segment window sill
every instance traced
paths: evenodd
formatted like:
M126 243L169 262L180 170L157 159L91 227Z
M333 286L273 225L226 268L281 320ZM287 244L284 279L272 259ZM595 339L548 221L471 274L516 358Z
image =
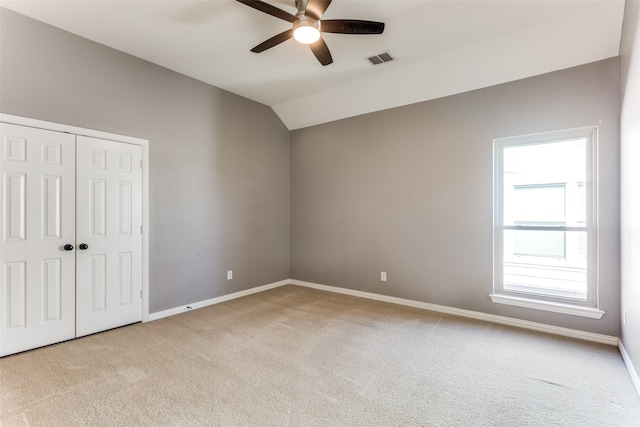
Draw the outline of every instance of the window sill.
M539 300L523 297L500 294L491 294L490 297L492 302L496 303L528 308L578 316L586 317L594 319L601 319L605 312L596 308L553 302Z

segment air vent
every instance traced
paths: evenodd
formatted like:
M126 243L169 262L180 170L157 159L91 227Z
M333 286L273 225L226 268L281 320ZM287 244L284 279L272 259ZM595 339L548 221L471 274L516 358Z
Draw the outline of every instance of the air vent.
M389 52L385 52L368 58L369 62L370 62L374 65L377 65L395 60L395 59Z

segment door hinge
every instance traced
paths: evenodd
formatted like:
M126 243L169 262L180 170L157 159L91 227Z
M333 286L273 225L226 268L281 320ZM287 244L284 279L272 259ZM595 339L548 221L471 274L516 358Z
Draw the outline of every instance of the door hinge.
M142 290L140 290L140 299L142 299Z
M140 163L140 168L143 169L143 160L141 160Z

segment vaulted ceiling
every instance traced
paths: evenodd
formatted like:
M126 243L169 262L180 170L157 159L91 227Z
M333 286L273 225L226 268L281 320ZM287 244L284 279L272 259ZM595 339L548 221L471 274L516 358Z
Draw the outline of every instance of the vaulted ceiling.
M110 0L56 1L3 1L1 6L272 107L290 130L375 111L437 98L583 64L618 55L624 5L622 0L333 0L322 19L359 19L385 22L386 26L382 35L355 35L325 34L324 38L335 62L323 67L307 47L290 40L259 54L250 52L251 48L269 38L290 28L291 24L258 11L233 0L192 1L178 0L140 1ZM396 60L374 66L366 58L386 51ZM292 14L297 12L293 0L267 2Z

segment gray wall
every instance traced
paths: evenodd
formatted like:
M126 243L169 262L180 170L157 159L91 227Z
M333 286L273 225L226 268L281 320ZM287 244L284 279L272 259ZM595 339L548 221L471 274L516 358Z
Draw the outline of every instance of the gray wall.
M619 203L619 74L618 59L614 58L579 67L445 98L293 131L291 137L291 277L296 279L523 319L617 336L620 332ZM492 138L579 127L600 125L599 155L600 237L599 253L600 307L607 312L601 320L597 320L494 304L488 299L492 289L492 193ZM380 271L388 272L388 283L380 282Z
M621 227L622 294L621 306L627 313L627 321L622 326L622 342L628 353L637 372L640 372L640 193L639 189L640 179L640 108L640 2L627 0L625 7L625 11L621 45L621 91L622 95L621 132Z
M154 312L286 279L289 275L289 132L270 108L19 15L0 8L0 112L143 138L150 140L150 311ZM225 272L231 268L235 279L227 281Z

